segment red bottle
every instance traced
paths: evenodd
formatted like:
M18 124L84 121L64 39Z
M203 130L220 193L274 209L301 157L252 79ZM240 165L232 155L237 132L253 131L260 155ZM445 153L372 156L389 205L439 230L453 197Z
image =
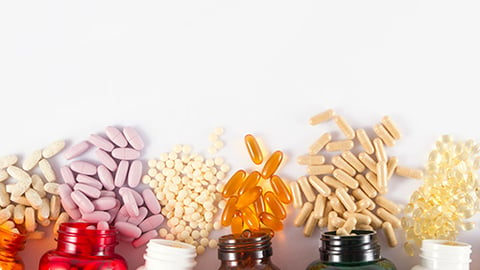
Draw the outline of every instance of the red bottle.
M114 252L115 247L117 243L116 238L117 232L113 227L107 230L87 229L91 225L96 226L92 223L64 223L59 226L57 242L57 249L49 251L42 256L39 266L39 270L95 270L127 270L127 265L125 259Z

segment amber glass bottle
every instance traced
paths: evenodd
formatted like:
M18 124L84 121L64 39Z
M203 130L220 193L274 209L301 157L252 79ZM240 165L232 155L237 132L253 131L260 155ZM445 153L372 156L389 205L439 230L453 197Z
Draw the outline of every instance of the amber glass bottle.
M16 254L20 251L23 250L25 241L25 235L15 233L0 227L0 270L23 270L24 268L23 262L21 258Z

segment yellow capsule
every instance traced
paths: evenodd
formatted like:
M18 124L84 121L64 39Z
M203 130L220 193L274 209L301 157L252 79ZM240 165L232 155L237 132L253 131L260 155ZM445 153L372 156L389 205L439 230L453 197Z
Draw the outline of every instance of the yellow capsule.
M236 210L235 206L238 200L239 199L235 196L233 196L228 199L228 200L222 214L221 221L222 225L225 227L229 226L231 223Z
M394 146L395 142L395 140L392 136L382 124L378 124L374 126L374 131L378 136L378 137L382 139L382 140L385 144L386 145L390 147Z
M363 164L357 157L357 156L350 151L346 151L341 154L341 155L345 160L350 165L359 173L363 172L365 170L365 166Z
M232 234L238 234L242 233L243 229L243 223L242 212L237 210L233 217L231 223L231 228Z
M259 230L260 228L260 223L258 218L256 214L248 207L247 207L243 209L242 210L243 219L245 226L246 224L248 228L252 230Z
M365 177L372 187L374 187L380 194L382 190L378 184L378 180L376 174L370 171L366 173Z
M339 151L345 151L349 150L353 148L354 144L352 140L341 140L337 141L329 142L325 147L326 151L330 152Z
M261 176L260 172L256 171L254 171L248 175L240 186L239 191L238 189L238 194L241 195L252 188L256 186L259 182L261 178Z
M275 231L279 231L283 229L283 224L281 220L275 216L271 214L266 212L262 212L259 216L261 222L269 228Z
M358 188L359 184L358 181L344 171L340 169L335 169L333 172L333 176L339 181L347 186L352 189L354 189Z
M244 180L246 176L246 172L243 170L238 170L238 171L234 173L227 183L225 185L223 189L222 194L224 198L228 198L235 194L241 185Z
M391 119L389 116L384 116L381 121L381 122L392 137L397 140L401 138L401 134L399 130L395 124Z
M364 129L357 129L356 132L356 136L358 140L364 149L366 153L371 154L375 153L374 152L374 148L370 139L368 136L368 135Z
M321 179L314 175L312 175L308 177L308 179L312 187L320 194L325 197L329 196L331 194L331 190Z
M343 158L340 156L335 156L331 159L333 166L334 164L337 168L341 169L347 173L351 176L353 176L356 174L356 170Z
M254 205L253 204L256 213L258 214L266 211L266 209L263 195L261 193L260 196L255 200Z
M273 215L280 219L285 219L286 217L286 211L284 207L280 201L275 195L273 192L269 191L267 192L266 192L264 196L266 205L268 206L271 211Z
M355 131L353 129L343 117L339 116L334 116L334 120L336 124L341 131L345 136L346 138L351 140L354 139L355 135Z
M281 163L283 159L283 152L279 151L275 151L266 162L263 168L262 173L263 178L268 179L275 173Z
M354 217L357 221L357 225L363 224L364 225L369 225L371 222L371 217L368 216L364 214L351 212L345 212L344 214L343 212L343 217L349 219L347 218Z
M351 191L353 192L352 193L353 197L357 199L358 200L366 199L369 203L369 205L367 209L371 210L375 209L376 206L374 202L360 189L355 189Z
M258 165L262 163L263 161L263 156L262 151L256 139L253 135L249 134L248 133L245 137L245 143L249 154L251 159L254 163Z
M362 199L356 202L357 208L357 212L361 212L362 210L366 209L370 206L370 202L366 199Z
M412 243L407 241L408 242L405 242L403 247L405 252L408 256L412 256L411 257L415 255L415 251L413 246Z
M355 227L357 223L357 221L355 217L351 216L347 218L345 222L341 228L345 230L349 235L351 232Z
M280 200L281 201L285 204L291 203L292 199L292 193L289 187L279 176L275 175L273 175L270 180L270 183L274 192Z
M255 201L262 193L262 188L257 186L247 191L237 198L239 199L235 205L236 208L242 210L242 209L247 207Z
M322 134L309 148L309 153L312 155L314 155L318 153L325 145L331 141L331 134L327 132L327 133Z
M338 188L335 193L337 197L342 203L345 208L349 211L351 212L355 212L356 210L356 205L350 196L345 188Z
M329 109L327 110L322 112L315 115L310 118L310 125L316 125L320 123L325 122L331 119L332 119L335 114L334 110L333 109Z

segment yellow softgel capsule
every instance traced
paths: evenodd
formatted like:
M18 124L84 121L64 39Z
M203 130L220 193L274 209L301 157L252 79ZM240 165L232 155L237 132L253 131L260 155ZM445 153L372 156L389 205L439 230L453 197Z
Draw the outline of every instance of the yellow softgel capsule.
M238 200L239 199L235 196L233 196L229 198L223 211L221 219L221 224L226 227L230 225L232 221L232 219L234 215L236 210L235 206Z
M249 229L254 230L259 230L260 226L260 222L256 214L248 207L247 207L242 210L242 215L244 223Z
M242 209L247 207L255 201L262 193L262 188L257 186L247 191L238 197L238 200L235 205L236 209L238 209L242 210Z
M237 210L233 217L231 223L231 228L232 234L238 234L242 233L244 224L243 223L242 212Z
M249 154L251 159L254 163L258 165L262 163L263 161L263 156L261 148L258 143L256 139L253 135L249 134L248 133L245 137L245 143Z
M263 168L262 173L263 178L268 179L276 172L281 163L283 159L283 152L279 151L275 151L266 162Z
M286 211L284 207L278 198L277 198L273 192L269 191L264 194L265 203L271 211L273 215L280 219L285 219L286 217Z
M283 229L283 224L281 220L275 216L269 213L265 212L264 212L259 215L259 217L261 222L269 228L275 231L279 231Z
M248 175L245 179L240 186L239 191L238 189L238 194L241 195L252 188L256 186L259 182L261 178L261 176L260 172L256 171L254 171Z
M270 180L270 183L274 192L280 200L281 201L285 204L291 203L292 199L292 193L288 185L278 176L277 175L273 175Z
M235 194L241 185L244 180L246 176L246 172L243 170L238 170L238 171L234 173L227 183L225 185L222 192L222 196L225 198L228 198Z
M256 213L259 214L266 211L265 203L264 198L262 194L260 194L260 196L255 200L254 204L254 208Z

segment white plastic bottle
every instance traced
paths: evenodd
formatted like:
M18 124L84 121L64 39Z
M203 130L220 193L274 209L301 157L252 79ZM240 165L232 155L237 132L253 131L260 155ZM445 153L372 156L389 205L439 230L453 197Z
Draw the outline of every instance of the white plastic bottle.
M413 267L412 270L469 270L470 263L471 245L465 243L445 240L423 240L420 257L421 259L421 265Z
M159 239L151 239L147 245L146 253L144 255L145 265L136 269L139 270L156 270L160 269L177 270L193 270L196 263L195 259L196 255L196 250L194 246L182 242Z

